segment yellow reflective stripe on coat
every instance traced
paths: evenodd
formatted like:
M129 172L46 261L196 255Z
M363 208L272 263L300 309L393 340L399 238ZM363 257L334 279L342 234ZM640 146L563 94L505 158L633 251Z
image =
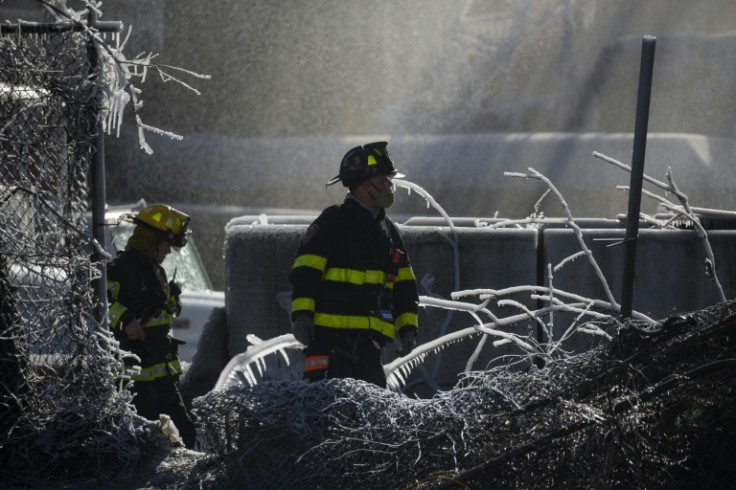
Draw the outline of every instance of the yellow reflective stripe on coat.
M158 379L182 374L181 366L178 359L172 361L160 363L147 367L141 367L140 370L137 366L129 370L130 378L134 381L152 381Z
M357 285L370 284L383 284L385 277L385 272L378 270L370 270L362 271L353 269L337 268L331 268L326 270L323 279L335 282L343 282Z
M111 304L108 310L108 318L110 323L110 327L113 329L117 328L117 324L119 323L121 316L129 309L120 303L116 302Z
M308 267L316 269L322 271L324 271L327 262L327 258L318 255L310 254L305 254L297 257L294 262L292 269L300 267Z
M411 267L401 267L398 272L397 281L410 280L416 281L413 271Z
M335 282L343 282L357 285L372 284L383 285L386 279L386 275L384 271L378 270L370 270L362 271L353 269L337 268L330 268L325 271L323 279ZM415 277L413 271L410 267L405 267L398 270L397 281L409 280L414 281ZM385 287L393 288L393 285L390 281Z
M355 329L374 330L392 339L395 334L395 327L393 323L384 321L374 317L364 316L340 315L335 315L323 313L315 313L314 324L318 326L333 328Z
M162 314L157 317L150 320L142 327L149 328L163 326L167 326L173 323L173 318L167 314L166 315Z
M110 281L108 282L107 283L107 288L110 292L113 299L117 300L120 290L120 285L119 281Z
M406 325L417 327L418 325L418 315L414 313L405 313L398 316L395 320L396 329L400 330L404 326L408 326Z
M292 300L291 307L291 311L302 311L307 310L313 312L315 309L315 300L312 298L296 298Z

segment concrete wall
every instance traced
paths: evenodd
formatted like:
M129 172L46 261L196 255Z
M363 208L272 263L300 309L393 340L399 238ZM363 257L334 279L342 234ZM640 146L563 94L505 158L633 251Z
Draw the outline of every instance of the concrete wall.
M142 52L161 53L155 61L211 75L209 82L183 77L203 92L199 97L152 74L141 87L145 104L140 113L145 122L183 134L212 132L237 138L329 134L519 132L620 132L632 129L642 35L658 36L650 131L683 132L732 137L735 116L723 102L734 98L736 65L729 63L734 47L732 0L646 0L550 0L450 2L443 0L372 1L348 0L273 1L259 0L106 0L102 6L105 20L120 20L133 29L126 51L130 56ZM36 4L25 0L4 0L4 4Z
M540 230L461 227L456 229L459 246L459 276L455 279L455 256L449 242L451 231L447 226L401 226L420 287L420 294L449 298L451 292L480 288L500 288L549 283L546 276L539 276L540 264L545 271L547 263L556 265L581 249L571 229L553 228ZM259 218L254 216L232 220L226 229L225 255L228 350L231 357L247 348L245 337L249 332L265 339L289 332L288 300L278 300L279 293L288 293L291 289L288 276L299 241L312 217L271 219L272 224L251 224ZM719 297L713 284L705 274L703 244L694 231L669 231L642 229L639 239L634 308L658 320L677 312L685 312L718 303ZM585 240L607 279L615 300L620 302L623 256L623 246L612 245L625 237L624 229L588 229L584 231ZM428 360L424 366L425 372L442 386L453 386L481 337L454 344ZM552 278L555 288L591 298L606 299L603 289L589 262L581 257L564 265ZM421 308L419 343L475 324L469 314L430 308ZM731 258L730 250L736 243L736 231L711 231L709 236L716 259L716 269L728 299L736 295L736 261ZM474 368L480 369L501 356L519 354L513 347L492 348L487 341ZM556 339L573 319L571 314L556 314L554 323ZM568 346L582 350L594 340L579 334ZM533 309L539 305L525 293L509 297ZM518 313L518 309L507 307L499 308L491 304L492 311L500 317ZM523 323L513 327L518 334L536 333L536 325ZM387 349L385 361L393 358L392 349ZM300 224L285 224L293 220ZM424 375L419 371L414 378Z
M103 20L119 20L133 30L124 50L128 58L145 51L161 54L154 61L211 75L208 81L182 77L201 91L201 96L149 73L139 98L146 103L137 111L145 123L185 136L183 142L147 132L154 156L141 152L131 106L126 110L122 136L106 138L107 194L110 202L166 202L198 205L321 209L339 199L339 187L326 192L323 183L335 174L342 155L350 146L376 138L389 139L396 162L409 179L427 189L452 216L498 215L509 218L527 216L545 188L538 183L503 177L504 171L521 172L532 166L549 177L564 195L575 216L612 217L626 209L626 194L615 191L615 185L628 183L628 175L590 157L597 150L628 164L631 152L642 35L654 34L657 42L645 172L661 180L669 167L693 205L733 209L732 175L736 113L729 102L736 96L736 66L734 62L733 0L647 0L566 0L451 2L440 0L380 1L334 0L295 1L233 0L203 2L196 0L105 0ZM195 233L217 289L224 288L222 215L204 213L194 216ZM6 20L48 21L51 17L39 2L4 0L2 10ZM417 214L426 210L421 199L401 197L394 211ZM542 204L546 216L558 216L561 208L552 198ZM648 212L657 204L645 199L643 211Z
M644 313L655 319L660 319L677 313L690 311L717 303L719 299L717 288L706 274L704 245L694 230L661 230L645 229L640 231L637 248L636 275L633 309ZM625 251L621 243L625 236L625 230L603 230L593 229L584 231L585 242L592 252L605 277L616 300L620 301L622 287L624 255ZM603 288L589 262L583 258L579 258L556 273L553 280L556 288L590 297L605 298ZM710 242L716 262L716 272L727 298L734 298L736 283L736 263L733 258L732 249L736 242L736 232L715 230L708 233ZM544 252L546 262L555 265L579 248L572 230L562 229L544 230Z
M563 0L452 2L441 0L386 1L330 0L295 1L227 0L216 2L194 0L105 0L105 19L122 21L133 30L125 50L130 56L142 52L161 53L155 61L211 75L211 81L183 78L202 92L198 96L151 73L142 85L140 117L147 124L183 135L183 142L146 132L154 156L140 151L132 110L128 108L121 138L109 137L106 142L108 198L112 201L186 202L200 204L321 209L335 200L322 184L336 173L340 158L352 145L386 137L398 164L412 180L429 191L453 215L526 216L543 191L542 185L503 177L503 172L539 169L559 187L576 216L611 217L625 210L625 196L613 187L628 182L628 176L590 157L596 149L628 164L631 152L642 35L657 35L657 42L647 150L647 173L660 179L668 166L694 205L732 209L731 175L736 113L728 102L736 97L736 63L731 62L736 42L732 20L733 0L647 0ZM422 200L401 198L408 212L424 211ZM546 216L560 215L556 201L547 198ZM14 0L9 6L36 3Z
M226 275L226 289L225 294L228 322L229 352L232 356L244 351L248 344L244 335L251 333L263 339L271 338L290 331L289 313L278 304L277 293L290 291L288 276L298 244L306 225L281 225L277 226L245 225L228 227L225 249Z

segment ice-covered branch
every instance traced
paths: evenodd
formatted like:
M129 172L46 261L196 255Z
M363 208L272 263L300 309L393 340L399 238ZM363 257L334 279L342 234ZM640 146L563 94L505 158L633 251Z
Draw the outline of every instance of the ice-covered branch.
M607 156L598 152L594 151L593 156L613 165L626 171L631 173L631 167L613 158ZM643 174L643 179L648 182L663 189L667 190L667 184L657 180L646 174Z
M489 297L499 298L513 294L526 292L544 294L549 294L549 288L544 286L528 285L523 286L517 286L501 289L476 289L453 292L451 296L455 300L468 296L478 296L480 300ZM562 290L556 288L555 293L557 297L564 297L576 302L585 303L592 302L593 306L598 309L615 313L619 312L619 306L603 300L587 298L579 295ZM654 324L655 321L642 313L634 311L632 314L632 318ZM547 300L548 297L541 298Z
M481 319L477 314L477 311L485 310L485 308L478 308L477 305L458 301L452 301L439 298L421 295L420 298L420 306L431 306L449 310L463 311L471 315L476 320L479 325L483 325L484 322ZM491 313L486 310L487 313Z
M294 338L293 334L284 334L264 341L251 334L247 338L251 345L245 351L233 357L221 372L213 389L214 391L226 389L231 386L243 384L253 386L257 384L266 370L266 358L271 355L279 354L288 367L290 363L289 357L286 353L287 349L300 350L305 347ZM253 371L252 365L258 370L258 377Z
M448 224L448 226L453 234L456 234L454 224L451 218L437 201L424 189L420 186L412 182L400 179L394 179L393 182L397 187L406 188L409 192L413 191L420 195L427 203L427 207L431 207L438 211Z
M158 73L163 82L174 82L200 96L200 91L171 73L178 72L200 80L209 80L211 76L169 65L152 63L158 55L151 53L142 53L129 60L122 51L130 36L131 30L129 27L125 40L114 47L107 43L95 25L89 25L83 20L88 10L98 15L102 14L100 8L101 2L90 0L80 0L85 10L75 11L68 7L65 2L54 2L50 0L36 0L52 12L57 19L70 21L76 24L94 43L99 49L101 64L101 75L97 81L104 96L99 115L103 131L108 134L114 133L119 136L125 110L133 100L132 108L138 130L140 148L150 155L154 150L145 142L144 131L148 131L169 136L174 139L182 139L181 136L143 123L139 113L142 103L136 99L141 90L134 86L133 81L144 83L149 69Z
M556 196L563 207L564 212L567 217L567 225L571 227L581 248L597 276L610 303L620 310L620 308L612 294L606 279L588 247L583 239L582 229L574 222L573 216L563 196L550 180L533 168L529 168L527 174L510 172L505 173L506 176L529 178L539 180L543 182Z
M447 223L451 233L451 238L443 234L441 235L446 238L452 249L453 257L453 290L459 289L460 285L460 274L458 236L453 221L441 205L422 187L412 182L400 179L394 179L393 182L398 187L405 188L410 194L413 190L426 201L428 207L434 208L444 219ZM453 311L449 311L440 327L439 332L441 336L445 334L453 318ZM436 379L440 368L441 352L438 357L438 362L435 363L433 370L431 383Z
M429 342L419 345L409 355L399 358L384 366L384 370L391 381L392 386L403 380L414 366L430 353L440 351L448 345L471 336L482 334L500 339L493 344L496 345L511 342L527 353L541 354L538 348L523 337L499 328L519 323L530 318L536 319L553 311L578 313L577 321L585 315L597 319L610 320L610 316L592 310L592 307L601 303L593 300L582 301L578 304L565 304L548 296L544 298L550 302L550 306L533 311L526 307L520 308L522 313L499 318L486 308L462 301L451 301L421 296L419 305L467 312L476 320L477 325L443 335ZM471 294L482 296L489 294L497 296L493 290L462 291L460 295ZM561 340L554 342L550 341L547 356L558 350ZM598 335L608 335L598 329L588 328L576 331ZM483 323L477 314L481 310L492 318L491 322ZM580 297L555 290L562 296ZM504 306L519 305L511 301L505 301ZM539 289L549 293L549 288L539 287ZM519 288L509 288L506 292L512 291L516 292ZM569 331L563 337L569 338Z
M698 217L690 206L688 196L680 191L674 180L671 168L668 167L666 173L667 183L655 179L645 174L643 177L646 181L667 192L674 194L678 199L682 206L678 207L665 198L657 195L645 190L642 191L644 195L655 199L661 202L665 208L677 214L685 217L692 223L701 239L706 257L705 263L706 273L713 282L717 290L722 301L726 301L726 297L715 268L715 258L706 231L703 227ZM631 167L610 157L604 155L598 152L593 152L593 156L624 170L631 172ZM621 188L628 189L628 186L621 186Z

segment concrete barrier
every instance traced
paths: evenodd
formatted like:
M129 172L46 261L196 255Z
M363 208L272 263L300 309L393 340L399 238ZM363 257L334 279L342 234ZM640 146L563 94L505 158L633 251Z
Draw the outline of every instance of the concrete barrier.
M264 339L290 332L290 321L288 312L279 304L277 297L278 293L287 292L291 289L288 277L300 239L307 225L243 225L237 224L226 226L225 261L226 288L225 292L227 315L228 349L230 357L244 351L248 344L245 336L250 333Z
M400 225L418 281L421 294L449 299L452 292L484 288L498 289L529 285L548 285L547 265L556 266L581 249L572 230L556 225L534 229L498 229L470 226L474 221L467 219L461 227L433 226L433 221L421 220L418 225ZM293 219L299 224L289 224L290 217L269 217L267 225L255 215L233 219L226 228L225 256L228 351L231 357L247 348L246 334L252 333L265 340L290 331L289 308L290 285L288 276L299 241L312 218L300 216ZM703 244L695 231L641 229L639 239L634 308L656 319L718 303L718 291L705 273ZM602 271L615 301L620 301L624 247L614 245L623 239L626 231L605 220L602 228L584 229L584 240ZM440 387L452 386L481 341L479 336L449 346L438 354L429 357L410 382L418 384L427 379L436 380ZM555 288L590 298L607 300L604 288L586 258L578 257L552 274ZM434 308L421 308L419 343L424 343L444 334L474 325L476 321L467 313ZM709 237L716 259L716 269L728 299L736 293L736 266L729 253L736 240L735 231L710 231ZM472 369L485 369L494 362L506 362L521 351L512 346L494 347L486 340ZM574 314L559 313L554 316L555 340L574 321ZM526 292L508 297L531 309L542 306ZM579 350L586 348L594 339L581 334L574 337L567 347ZM515 333L536 335L536 323L529 321L512 326ZM490 305L491 310L499 317L520 313L517 307ZM394 348L385 351L385 363L395 358ZM457 258L450 243L457 242ZM478 303L477 298L469 297L465 301Z
M655 319L661 319L676 313L691 311L715 304L720 301L719 293L713 282L706 274L705 262L706 258L703 242L694 230L664 230L640 229L637 247L636 274L633 308ZM584 230L584 239L605 277L616 301L621 298L624 256L624 247L620 245L625 236L625 229L601 230ZM605 298L604 290L589 261L581 257L572 262L566 263L560 271L554 274L553 285L559 289L595 298ZM717 275L722 283L727 298L733 298L736 268L731 251L736 243L736 231L714 230L707 233L715 258ZM545 229L543 235L544 261L554 266L581 249L571 229Z
M228 352L230 357L247 349L246 335L252 333L264 339L290 332L287 296L291 289L288 276L299 241L308 224L285 224L283 219L269 219L272 224L257 224L258 216L233 219L227 226L225 252ZM532 230L492 230L470 227L456 228L457 243L460 251L457 276L455 271L456 259L451 242L454 236L449 228L432 226L400 226L420 287L420 294L449 298L452 291L480 288L501 288L519 284L533 284L536 280L536 232ZM457 381L456 373L463 370L480 337L448 347L425 364L426 375L445 386L450 386ZM420 327L419 342L426 342L443 334L473 325L474 321L468 314L424 307L419 314ZM509 347L502 350L485 347L474 368L481 369L498 356L510 353ZM385 362L395 358L394 348L387 348ZM528 298L518 297L518 301L532 306Z

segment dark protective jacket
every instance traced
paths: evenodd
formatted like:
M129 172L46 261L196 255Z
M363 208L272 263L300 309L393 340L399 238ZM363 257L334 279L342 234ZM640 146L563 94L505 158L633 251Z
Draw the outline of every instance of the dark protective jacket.
M174 317L180 310L179 298L170 294L165 272L163 268L136 250L126 250L118 255L107 267L107 283L109 307L108 314L111 329L115 337L120 343L121 349L136 354L141 360L140 364L126 358L126 366L140 365L140 373L130 375L134 381L152 381L177 378L181 373L181 366L177 354L177 341L170 336ZM144 341L128 339L123 327L136 318L140 319L144 329L145 337Z
M293 288L292 305L292 318L305 314L314 318L315 332L319 337L319 331L370 332L382 343L393 340L396 332L406 328L417 329L418 294L416 280L402 239L397 228L381 209L376 218L355 199L348 196L343 204L327 207L308 229L301 242L290 275Z

